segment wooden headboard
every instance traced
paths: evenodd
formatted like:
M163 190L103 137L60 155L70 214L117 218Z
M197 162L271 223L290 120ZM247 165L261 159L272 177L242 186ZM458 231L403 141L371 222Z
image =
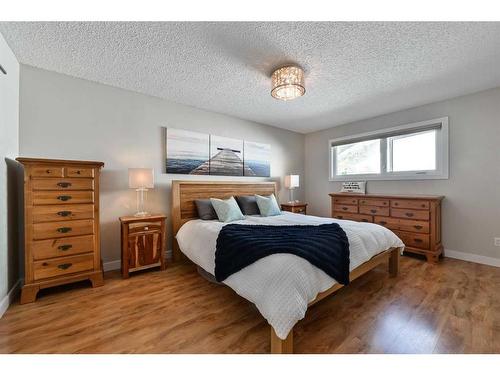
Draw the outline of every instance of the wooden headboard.
M174 243L173 248L174 261L182 258L176 241L175 236L182 225L188 221L198 218L198 216L194 200L199 199L217 198L222 199L232 196L257 194L262 195L267 195L274 194L277 198L277 186L276 182L256 182L214 181L186 181L174 180L172 183L172 211L171 218L173 226Z

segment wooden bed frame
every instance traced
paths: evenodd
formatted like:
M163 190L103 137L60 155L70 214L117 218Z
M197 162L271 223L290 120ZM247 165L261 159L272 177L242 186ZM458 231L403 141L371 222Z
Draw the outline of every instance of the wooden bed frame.
M256 194L265 195L274 194L278 196L276 182L238 182L230 181L226 182L222 181L184 181L174 180L172 183L172 219L174 240L173 241L173 254L174 262L187 259L180 250L177 242L175 236L182 225L188 221L198 218L197 212L194 201L196 199L207 199L211 197L224 199L231 196L242 195L251 195ZM388 263L390 277L398 276L399 266L400 248L391 248L375 256L355 269L350 274L351 281L361 276L384 262ZM293 353L293 328L290 332L287 338L283 340L278 337L272 327L270 327L271 335L271 353L282 354L289 354ZM319 294L308 306L314 305L326 297L342 288L343 284L336 284L329 289Z

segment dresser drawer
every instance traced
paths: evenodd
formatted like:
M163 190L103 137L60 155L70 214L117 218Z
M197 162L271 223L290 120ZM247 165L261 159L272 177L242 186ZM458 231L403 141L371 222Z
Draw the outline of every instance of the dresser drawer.
M334 197L334 202L337 206L337 204L341 205L345 204L350 205L356 205L358 204L358 200L357 198L347 197Z
M368 205L369 206L389 207L389 200L385 199L378 199L368 198L364 198L359 201L360 206Z
M34 206L32 210L33 220L34 223L55 221L69 220L86 219L94 219L94 206L91 204L76 204L74 205L63 205L57 206L53 205L43 206Z
M358 211L362 214L374 215L389 216L389 207L368 206L367 206L360 206Z
M418 220L429 220L430 214L429 216L429 211L420 210L400 209L395 209L391 208L391 216L401 218L406 218Z
M94 169L90 168L66 167L66 177L85 178L93 178L94 176Z
M94 195L93 191L69 191L65 192L51 191L34 191L33 194L33 204L36 205L52 204L89 203L94 203Z
M94 261L92 253L88 255L80 255L57 258L47 260L35 261L33 264L34 280L38 280L43 279L70 274L91 270L93 269Z
M426 234L430 233L430 229L429 222L427 221L419 221L413 220L399 219L399 229L403 231L413 232L418 233L426 233Z
M339 212L354 213L358 213L358 206L352 205L335 205L334 208L335 211Z
M38 223L33 225L33 239L37 240L40 239L59 238L64 237L84 235L94 233L94 224L93 220L67 220L69 221L64 221L44 223Z
M94 235L88 235L84 236L72 237L46 240L34 241L32 242L31 249L32 255L34 260L38 260L72 255L92 252L95 250L94 241Z
M392 200L391 203L391 207L400 208L416 209L421 210L429 210L431 204L427 201L413 200Z
M161 230L161 224L157 222L142 222L138 223L133 223L129 224L129 235L134 235L147 233L159 231Z
M429 249L430 240L430 236L426 234L409 233L405 232L395 231L393 232L403 241L406 246L413 247L425 250Z
M374 223L385 227L392 230L398 230L399 228L399 223L400 219L388 217L383 217L375 216L374 219Z
M32 182L33 190L93 190L94 186L94 180L88 178L84 179L66 178L68 179L52 178L43 178L39 179L34 179Z
M30 176L35 177L63 177L64 173L64 168L62 167L46 166L48 167L32 167L30 170Z
M372 222L372 216L369 215L355 214L340 212L335 212L333 213L333 217L337 219L346 220L351 220L361 222Z

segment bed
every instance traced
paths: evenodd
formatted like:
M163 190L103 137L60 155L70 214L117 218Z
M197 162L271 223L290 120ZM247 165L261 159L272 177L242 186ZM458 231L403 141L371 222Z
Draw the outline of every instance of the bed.
M224 280L224 284L230 287L238 294L253 303L270 325L271 341L271 353L293 353L293 326L304 317L308 307L318 302L343 287L328 275L305 260L292 254L274 254L261 259ZM172 218L174 238L173 255L175 261L189 259L209 274L214 275L215 244L219 231L226 224L213 220L198 220L194 199L227 198L231 196L260 194L261 195L277 194L276 182L172 181ZM350 248L350 277L351 281L383 263L388 263L389 274L393 277L398 274L400 253L404 246L400 239L386 228L375 224L308 216L286 212L282 215L271 217L247 216L245 220L237 221L231 224L296 225L317 225L334 222L339 224L348 236Z

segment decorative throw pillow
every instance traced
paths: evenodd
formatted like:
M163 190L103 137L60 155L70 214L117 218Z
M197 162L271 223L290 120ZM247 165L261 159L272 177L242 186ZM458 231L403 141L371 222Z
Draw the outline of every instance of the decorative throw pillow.
M214 198L209 198L217 214L219 221L224 222L228 222L245 219L245 217L242 213L234 197L230 197L229 199L225 200L218 199Z
M274 195L275 194L270 194L272 195L266 196L255 195L256 199L256 202L259 208L261 216L272 216L281 215L281 211Z
M244 215L260 215L260 212L258 206L256 202L256 197L253 195L249 196L237 196L235 197L238 204L241 210Z
M218 219L217 215L214 209L210 200L211 199L198 199L194 201L197 209L198 215L201 220L213 220Z

